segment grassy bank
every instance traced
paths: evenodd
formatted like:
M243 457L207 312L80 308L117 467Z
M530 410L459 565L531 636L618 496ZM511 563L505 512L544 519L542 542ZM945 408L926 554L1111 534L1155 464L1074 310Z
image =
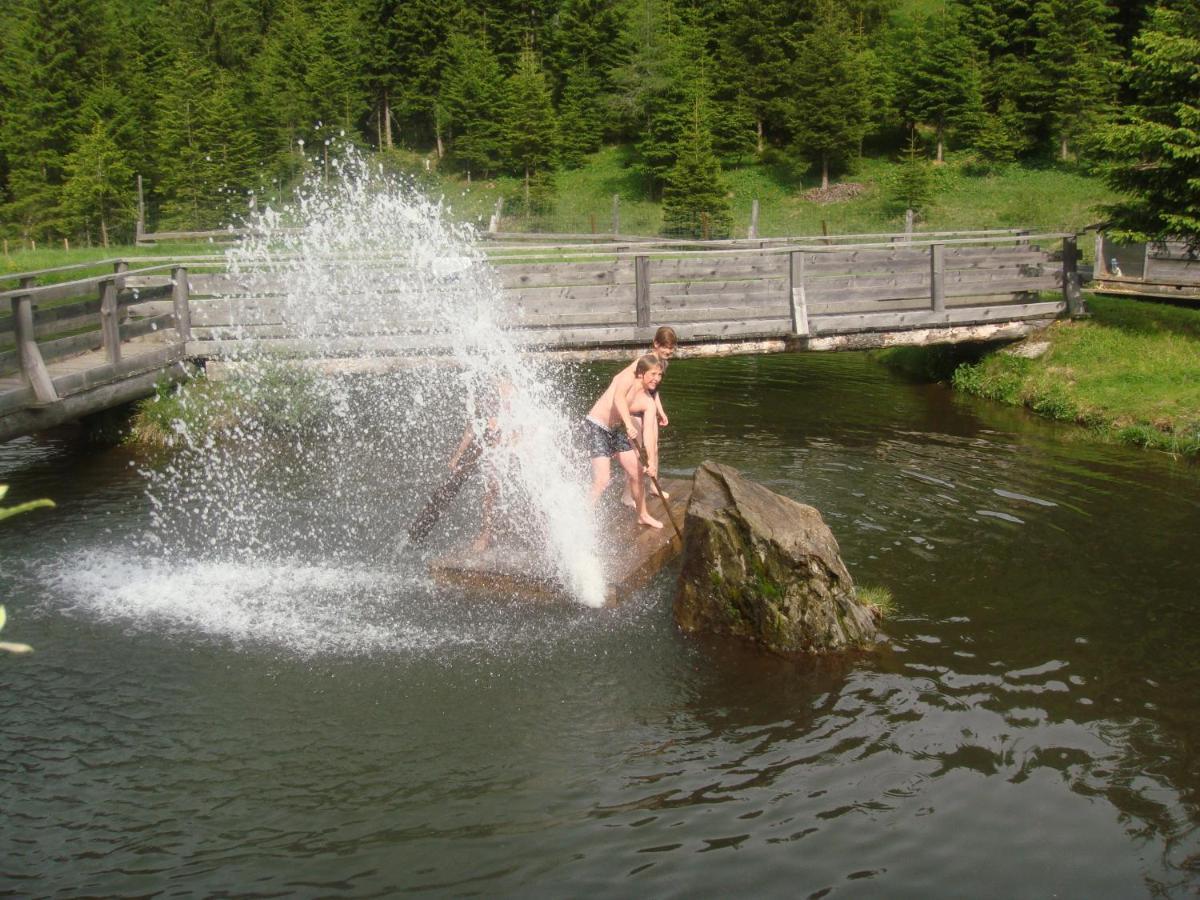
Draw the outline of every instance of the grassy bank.
M950 378L955 387L970 394L1003 403L1022 406L1050 419L1083 425L1105 438L1182 455L1200 456L1200 310L1121 298L1088 296L1091 319L1058 322L1024 342L1028 345L1046 342L1048 348L1038 358L1026 358L1003 349L957 367ZM914 369L913 353L907 352L884 361ZM934 351L934 358L944 358L944 351Z
M1101 181L1066 168L1014 166L992 175L970 174L969 159L953 156L935 171L936 188L931 204L916 225L921 230L977 229L1021 226L1047 231L1078 231L1096 220L1095 206L1112 199ZM891 199L890 187L899 166L888 159L864 158L841 180L862 186L852 198L826 204L803 197L817 182L812 175L799 175L793 165L782 162L742 166L725 172L733 212L734 236L745 236L754 199L760 201L759 233L764 236L811 235L823 233L866 233L904 230L904 208ZM508 218L505 228L585 233L611 230L613 194L620 196L620 229L627 234L657 234L662 222L661 205L646 198L644 184L632 173L628 148L610 146L591 156L583 168L558 173L556 180L557 194L549 213L534 219ZM485 225L498 198L518 195L520 182L506 178L471 182L448 176L441 183L448 201L458 216ZM1087 253L1090 242L1082 242Z

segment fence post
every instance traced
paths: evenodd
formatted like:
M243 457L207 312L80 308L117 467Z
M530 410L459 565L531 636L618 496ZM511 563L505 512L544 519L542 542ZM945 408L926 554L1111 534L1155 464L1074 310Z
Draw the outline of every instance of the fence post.
M36 341L32 307L32 298L28 295L20 295L12 298L11 302L14 321L14 336L19 356L20 371L33 392L36 403L45 404L57 401L58 397ZM22 288L29 288L33 286L33 278L23 278L20 283Z
M650 301L649 259L645 256L636 256L635 261L635 288L636 318L637 328L647 328L651 325Z
M934 242L931 246L931 309L936 312L941 312L945 311L944 278L944 244Z
M810 334L807 310L804 255L803 251L789 251L789 277L792 327L793 335L798 336L806 336Z
M101 306L100 310L102 343L109 363L115 364L120 361L120 337L116 281L115 277L101 281L99 287Z
M1094 277L1099 278L1104 277L1110 274L1105 254L1103 230L1097 229L1095 233L1095 252Z
M114 274L120 276L128 270L130 264L125 260L117 260L114 264ZM119 276L116 280L116 286L118 291L123 290L125 286L125 279Z
M177 266L172 268L173 288L172 297L176 331L181 341L185 343L191 340L190 301L190 289L187 268L183 266Z
M911 207L906 209L905 218L905 237L906 242L911 241L914 225L914 211Z
M759 201L756 197L752 202L750 218L750 222L747 235L748 239L756 239L758 235Z
M612 199L612 232L614 237L620 234L620 223L619 198L619 194L613 194Z
M1078 272L1078 253L1075 235L1063 238L1062 261L1062 286L1063 296L1067 305L1069 316L1076 317L1087 313L1083 305Z
M498 198L496 202L495 208L490 220L488 229L489 233L494 233L498 232L502 214L503 204L503 198Z

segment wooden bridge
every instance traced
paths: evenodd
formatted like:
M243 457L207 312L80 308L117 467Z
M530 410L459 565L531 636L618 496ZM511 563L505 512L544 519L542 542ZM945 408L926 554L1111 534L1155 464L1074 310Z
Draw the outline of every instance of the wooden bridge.
M1006 231L833 236L818 238L691 243L578 236L588 242L490 242L486 249L502 284L501 304L517 340L532 352L565 352L585 357L624 355L647 345L657 325L672 324L689 355L870 348L897 344L1016 339L1062 313L1081 314L1075 235ZM331 334L317 342L275 290L258 281L252 293L226 272L222 257L114 261L7 276L16 286L0 293L12 315L0 315L0 442L148 396L160 381L187 378L186 362L205 364L255 351L300 359L399 360L446 351L446 338L425 323L330 322ZM101 267L106 271L67 281L55 280ZM385 259L352 264L399 265Z

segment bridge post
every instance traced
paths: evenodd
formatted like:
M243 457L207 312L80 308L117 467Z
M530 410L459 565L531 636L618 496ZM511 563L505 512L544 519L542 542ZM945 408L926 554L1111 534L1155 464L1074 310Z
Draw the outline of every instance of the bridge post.
M747 235L748 239L758 239L759 200L756 197L752 202L750 218L750 222Z
M172 268L173 290L172 295L176 330L181 341L185 343L192 340L190 316L190 288L186 266L177 266Z
M618 236L620 232L619 194L614 193L612 197L612 233L614 237Z
M114 264L114 274L120 276L129 269L129 263L125 260L117 260ZM116 286L118 291L123 290L125 286L125 279L122 277L118 277L116 281Z
M1073 235L1063 239L1062 260L1062 284L1063 296L1067 306L1069 315L1074 318L1087 313L1083 303L1078 272L1078 261L1077 238Z
M58 401L58 397L36 341L32 307L32 298L28 295L14 296L11 301L14 324L14 336L19 357L20 371L33 392L37 403L46 404ZM33 278L22 278L21 288L29 288L33 286Z
M944 312L945 308L944 261L945 244L935 243L931 245L931 309L936 312Z
M651 323L650 297L649 260L647 256L636 256L635 261L635 295L637 328L648 328Z
M119 362L121 354L120 345L121 340L119 327L116 277L103 280L99 286L101 306L100 311L102 342L109 363L115 364Z
M789 251L789 279L792 328L794 336L806 336L810 334L807 310L804 251Z

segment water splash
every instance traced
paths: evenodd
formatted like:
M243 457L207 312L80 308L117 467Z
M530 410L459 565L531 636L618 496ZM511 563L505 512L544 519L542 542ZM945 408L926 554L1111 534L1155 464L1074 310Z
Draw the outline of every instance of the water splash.
M257 213L254 237L227 253L229 274L239 288L225 300L239 310L241 325L217 336L239 340L238 401L217 434L197 428L185 409L173 423L179 452L146 474L154 522L145 543L161 558L278 566L296 560L369 568L393 564L407 524L434 485L447 475L447 462L465 426L483 442L490 417L500 413L503 440L486 442L481 468L499 482L498 510L538 565L583 605L602 606L605 588L592 518L586 500L586 465L571 448L572 419L564 408L563 373L551 363L520 351L506 329L510 323L497 281L470 228L452 221L445 207L349 153L329 181L312 180L291 206ZM375 375L317 374L278 362L282 334L316 349L312 356L388 360L397 341L434 352ZM477 485L446 511L438 538L443 546L467 542L478 527L480 499Z

